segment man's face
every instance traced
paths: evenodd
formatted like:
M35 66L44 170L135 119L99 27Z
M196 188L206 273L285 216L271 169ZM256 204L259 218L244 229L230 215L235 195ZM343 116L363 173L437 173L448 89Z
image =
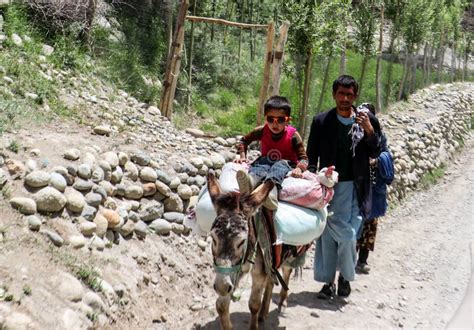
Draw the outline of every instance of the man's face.
M278 134L282 132L285 128L290 118L286 115L285 111L281 109L270 109L266 112L265 117L266 123L273 134Z
M333 97L336 103L337 113L344 117L350 117L352 113L352 103L356 100L357 96L352 87L347 88L339 85L335 93L333 93Z

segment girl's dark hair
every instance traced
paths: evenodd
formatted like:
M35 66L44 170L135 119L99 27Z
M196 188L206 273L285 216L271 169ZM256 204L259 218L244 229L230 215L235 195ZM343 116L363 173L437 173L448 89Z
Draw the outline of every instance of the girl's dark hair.
M280 109L285 111L286 116L290 117L291 111L291 106L287 98L282 96L281 96L276 95L269 98L264 105L264 114L266 115L269 110L272 109Z
M344 86L342 87L348 88L353 87L353 90L356 95L358 94L358 84L357 82L352 76L348 75L340 75L333 83L333 93L337 93L336 92L339 86Z

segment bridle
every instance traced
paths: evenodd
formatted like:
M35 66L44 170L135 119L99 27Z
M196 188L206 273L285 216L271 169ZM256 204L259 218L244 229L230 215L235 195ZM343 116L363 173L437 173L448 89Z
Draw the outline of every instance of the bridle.
M216 259L217 258L213 257L213 266L214 270L217 274L228 275L230 276L232 285L233 285L234 289L237 287L239 276L243 273L242 269L245 263L250 263L249 273L251 270L252 266L255 262L256 257L257 253L257 237L253 235L254 239L250 239L251 235L251 230L253 234L255 231L253 217L251 218L248 229L249 230L248 235L244 242L244 252L242 257L235 265L227 266L221 266L216 263ZM231 298L234 300L239 300L238 299Z

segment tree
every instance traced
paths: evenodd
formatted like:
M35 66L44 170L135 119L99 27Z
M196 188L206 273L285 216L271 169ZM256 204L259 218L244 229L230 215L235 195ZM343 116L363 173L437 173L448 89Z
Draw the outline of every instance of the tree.
M309 83L311 80L311 69L313 54L314 36L318 27L315 26L314 11L315 3L308 0L303 1L291 0L283 2L283 18L289 21L291 27L288 39L289 51L295 64L296 77L304 77L304 88L301 87L302 80L297 78L299 82L299 89L303 90L301 106L299 110L298 127L300 133L304 139L305 122L307 114L309 94Z
M423 0L410 0L406 6L402 18L402 33L405 43L405 60L403 72L404 72L400 85L398 99L400 100L405 91L405 84L407 80L411 82L411 86L408 87L411 92L415 87L413 83L415 76L413 70L409 70L408 65L411 59L414 68L416 69L416 58L414 54L416 47L420 45L421 42L423 42L428 30L431 25L431 17L432 17L430 4Z
M379 113L382 109L381 80L382 71L381 73L382 67L382 62L381 64L382 59L383 37L384 12L384 7L382 6L381 10L380 21L379 44L378 53L377 51L376 72L376 82L375 86L376 90L376 108Z
M337 1L321 1L316 9L318 14L318 25L319 27L317 36L316 51L318 55L327 57L326 66L318 104L316 109L316 113L322 112L321 111L322 104L327 87L329 76L329 70L333 56L340 54L345 57L345 46L348 37L347 28L347 23L351 18L351 7L349 1L339 0Z
M288 0L283 3L284 12L283 17L290 22L291 26L288 39L289 49L297 68L296 76L304 76L302 104L299 113L298 129L304 138L307 123L310 89L310 85L312 78L312 68L313 56L318 55L331 56L341 50L345 41L347 34L347 28L346 23L350 18L349 14L350 0L319 1L305 0L306 1L292 0Z
M464 13L463 8L463 3L459 0L454 0L448 9L448 18L450 25L451 36L452 44L452 54L451 71L450 80L452 83L455 79L456 71L456 57L457 49L461 36L460 22Z
M435 6L436 10L434 11L434 15L432 24L432 28L434 39L434 47L436 47L436 58L437 66L436 81L437 83L441 82L441 75L444 59L445 48L445 44L447 39L448 32L448 28L447 9L445 5L443 0L435 0L434 8Z
M385 0L386 13L388 18L391 19L392 23L390 33L390 42L388 51L391 55L391 59L388 66L387 73L386 89L385 100L385 104L389 104L389 99L392 93L392 82L393 64L395 60L399 58L398 49L396 46L398 43L399 38L401 34L401 13L403 12L405 4L402 0Z
M375 41L374 36L377 26L377 16L375 12L378 4L378 0L361 0L358 5L355 11L354 20L356 31L356 46L358 51L362 53L363 58L359 80L359 95L361 95L362 88L367 64L369 59L375 52Z

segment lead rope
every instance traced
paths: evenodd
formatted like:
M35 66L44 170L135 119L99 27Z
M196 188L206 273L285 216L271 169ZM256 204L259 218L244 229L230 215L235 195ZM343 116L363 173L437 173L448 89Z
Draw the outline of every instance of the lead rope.
M243 279L242 283L236 283L236 287L231 296L232 301L235 302L240 301L241 298L244 292L245 291L250 288L249 283L251 277L251 273L256 257L256 244L255 246L247 259L247 263L249 263L249 270L245 273L242 275Z

